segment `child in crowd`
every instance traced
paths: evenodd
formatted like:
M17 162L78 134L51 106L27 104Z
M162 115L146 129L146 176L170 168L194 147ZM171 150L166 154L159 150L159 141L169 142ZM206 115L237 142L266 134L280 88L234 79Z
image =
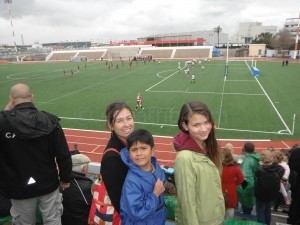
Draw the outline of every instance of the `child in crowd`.
M248 141L244 143L242 150L244 154L243 162L241 164L241 169L243 173L244 177L244 182L239 186L238 187L238 194L239 202L241 203L243 214L251 215L251 213L255 204L254 188L255 184L255 171L259 168L259 164L260 156L256 151L255 153L255 147L254 143Z
M261 154L261 159L262 165L255 173L256 179L255 186L256 208L257 217L257 221L264 224L270 225L271 219L271 208L272 202L278 197L278 193L280 189L280 181L284 174L284 168L277 163L274 163L274 157L272 152L268 150L264 150Z
M272 154L274 154L275 163L276 162L284 168L284 174L280 183L280 192L282 195L284 199L285 205L288 207L290 204L290 200L287 191L286 191L288 179L290 174L290 169L288 164L287 163L287 156L283 149L280 151L276 151ZM278 204L274 206L274 210L275 212L278 207Z
M227 218L232 218L234 215L234 208L238 205L237 186L239 185L244 181L244 177L239 165L234 159L230 149L224 147L223 152L223 157L222 184L222 190L224 194L225 199L226 215Z
M126 139L127 144L127 148L122 149L121 154L122 161L129 167L128 173L123 186L120 204L120 212L122 223L122 225L146 224L153 225L165 225L167 211L164 201L164 190L165 192L164 184L166 181L164 172L158 164L156 159L153 155L154 151L154 141L150 132L141 129L132 132Z

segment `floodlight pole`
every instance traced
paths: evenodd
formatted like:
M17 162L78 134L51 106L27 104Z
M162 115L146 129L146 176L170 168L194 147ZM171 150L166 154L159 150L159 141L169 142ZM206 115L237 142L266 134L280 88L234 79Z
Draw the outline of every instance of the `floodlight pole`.
M12 30L13 37L15 50L16 52L16 58L18 62L19 60L17 46L16 44L14 30L13 25L11 12L10 8L10 4L12 4L12 0L4 0L4 4L5 3L7 4L10 18Z
M294 55L294 59L296 59L297 52L298 46L298 39L300 31L300 14L299 12L298 24L297 29L296 33L297 31L295 40Z

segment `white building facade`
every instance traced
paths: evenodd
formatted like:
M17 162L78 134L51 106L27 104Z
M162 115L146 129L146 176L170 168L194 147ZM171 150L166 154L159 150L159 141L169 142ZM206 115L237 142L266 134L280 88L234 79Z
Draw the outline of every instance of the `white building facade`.
M291 35L295 40L297 33L298 31L299 32L300 21L300 18L287 18L284 25L284 28L290 32ZM300 34L298 33L298 35Z
M277 31L277 26L263 26L261 22L243 22L239 24L239 29L236 36L237 41L240 41L241 43L250 44L259 34L268 32L272 34L275 34Z

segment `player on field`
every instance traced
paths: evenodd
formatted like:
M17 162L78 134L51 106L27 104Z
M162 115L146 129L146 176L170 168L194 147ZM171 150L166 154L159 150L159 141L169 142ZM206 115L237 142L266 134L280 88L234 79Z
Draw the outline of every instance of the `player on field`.
M137 96L137 104L135 110L139 109L138 108L138 107L142 109L144 109L142 105L142 97L140 93L138 93Z

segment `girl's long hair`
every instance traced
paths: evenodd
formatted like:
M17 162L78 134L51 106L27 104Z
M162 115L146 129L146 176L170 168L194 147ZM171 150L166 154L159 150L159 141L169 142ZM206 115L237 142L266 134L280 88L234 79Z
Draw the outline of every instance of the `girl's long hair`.
M178 121L178 126L181 131L188 134L190 133L183 128L183 122L186 124L190 123L189 122L189 118L194 114L200 114L206 117L209 122L211 123L212 127L207 139L205 140L207 155L217 167L221 172L222 166L222 159L221 150L217 141L215 134L215 124L210 111L206 104L203 103L199 101L191 101L186 103L182 106Z

